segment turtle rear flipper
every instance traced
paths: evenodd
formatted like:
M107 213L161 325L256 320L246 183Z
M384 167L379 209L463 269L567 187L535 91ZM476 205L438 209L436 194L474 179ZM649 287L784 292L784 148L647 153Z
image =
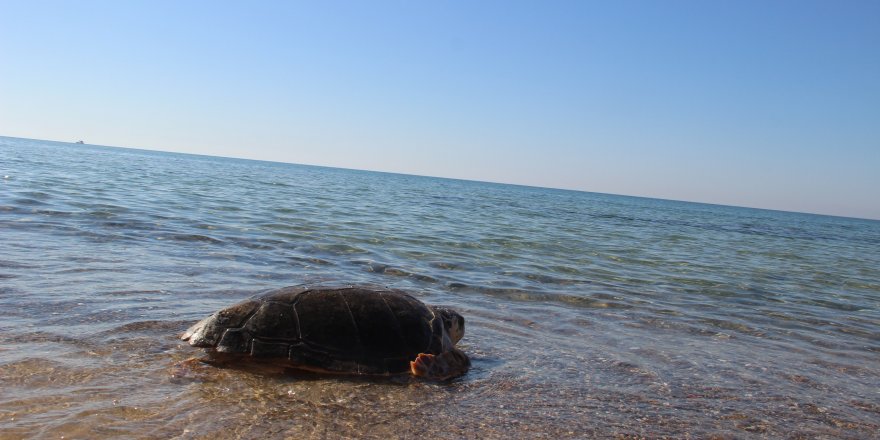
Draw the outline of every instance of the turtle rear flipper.
M420 353L415 360L410 363L412 375L428 379L441 381L451 379L462 375L467 372L470 366L470 360L464 353L456 348L451 349L438 355Z

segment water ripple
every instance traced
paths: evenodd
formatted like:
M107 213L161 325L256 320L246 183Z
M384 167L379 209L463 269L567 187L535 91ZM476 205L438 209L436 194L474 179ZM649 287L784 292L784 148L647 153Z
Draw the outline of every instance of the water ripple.
M579 438L594 436L699 438L782 437L869 438L880 429L880 415L873 390L880 381L880 222L765 211L483 183L0 138L0 191L0 341L0 429L14 437L180 436L182 432L242 437L349 436L399 436L399 432L431 432L443 436ZM376 284L406 289L428 302L453 305L469 319L463 349L473 357L474 369L463 379L446 385L265 377L225 371L211 380L189 385L169 381L168 366L195 355L175 338L186 326L214 310L264 290L290 284L325 281Z

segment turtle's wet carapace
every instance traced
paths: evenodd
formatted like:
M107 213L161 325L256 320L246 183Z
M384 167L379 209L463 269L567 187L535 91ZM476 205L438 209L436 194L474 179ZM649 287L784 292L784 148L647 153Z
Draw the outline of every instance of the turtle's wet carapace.
M444 380L463 375L471 365L468 357L454 346L464 334L464 317L451 309L427 305L408 294L398 290L356 286L334 287L296 286L271 291L221 310L190 327L180 338L194 346L207 348L208 353L224 363L234 362L238 358L252 358L310 371L347 374L378 375L412 374L436 380Z

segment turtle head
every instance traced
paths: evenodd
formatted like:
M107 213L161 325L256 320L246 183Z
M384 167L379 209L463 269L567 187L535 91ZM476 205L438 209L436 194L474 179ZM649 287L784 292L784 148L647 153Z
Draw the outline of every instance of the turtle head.
M433 307L434 311L441 317L446 333L454 345L464 336L465 328L465 321L462 315L452 309L445 307Z

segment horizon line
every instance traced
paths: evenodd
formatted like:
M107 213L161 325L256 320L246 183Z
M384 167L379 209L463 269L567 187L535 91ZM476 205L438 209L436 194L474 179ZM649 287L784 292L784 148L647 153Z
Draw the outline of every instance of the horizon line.
M501 185L507 185L528 188L565 191L602 195L681 203L754 210L803 215L807 215L864 221L880 222L880 218L855 217L843 215L801 211L797 211L740 205L732 205L720 203L692 200L661 198L639 195L600 192L581 189L531 185L527 184L451 177L390 171L335 166L250 158L246 157L228 156L184 152L138 147L130 147L84 143L80 144L81 140L75 141L67 141L11 136L0 134L0 137L5 138L58 143L73 146L87 146L114 149L121 149L157 153L175 154L200 157L239 160L276 164L302 166L333 169L419 177Z

